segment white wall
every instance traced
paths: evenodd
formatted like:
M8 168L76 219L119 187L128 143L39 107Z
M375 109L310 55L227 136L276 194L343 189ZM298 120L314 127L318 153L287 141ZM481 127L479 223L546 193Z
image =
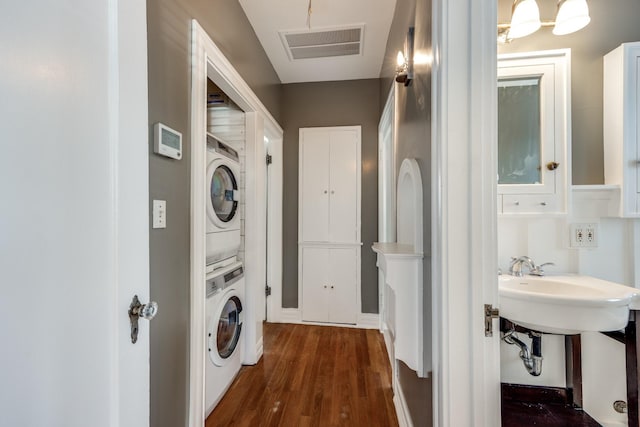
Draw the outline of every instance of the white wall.
M546 274L578 273L637 287L636 271L640 272L639 253L635 239L640 228L640 220L613 218L619 195L619 189L607 186L574 186L569 217L525 217L519 218L500 216L498 222L499 267L507 274L511 256L529 255L537 264L553 261L556 265L545 268ZM626 425L626 415L615 412L612 405L615 400L626 400L624 346L599 333L591 333L582 335L583 387L584 409L604 426L615 426ZM538 377L533 377L526 372L518 355L520 350L515 346L501 342L501 382L508 383L542 385L558 387L565 387L564 340L562 336L544 335L543 340L543 363L542 374ZM595 222L599 224L598 247L591 249L574 249L569 247L570 223Z

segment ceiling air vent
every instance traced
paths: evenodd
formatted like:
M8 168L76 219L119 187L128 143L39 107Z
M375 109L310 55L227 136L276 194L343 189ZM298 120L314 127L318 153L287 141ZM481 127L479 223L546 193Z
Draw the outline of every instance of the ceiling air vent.
M317 29L302 31L280 31L281 38L290 60L294 60L314 58L322 58L362 54L362 44L364 29L364 25L343 28Z

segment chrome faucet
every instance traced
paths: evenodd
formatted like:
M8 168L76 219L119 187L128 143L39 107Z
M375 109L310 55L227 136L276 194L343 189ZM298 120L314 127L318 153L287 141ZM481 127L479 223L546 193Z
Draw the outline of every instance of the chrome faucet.
M542 267L549 265L556 265L551 262L544 263L537 266L530 257L526 256L522 256L518 258L514 257L511 258L510 270L510 274L517 277L521 277L525 274L522 269L525 265L529 270L529 274L537 276L544 276L545 273Z
M522 277L524 274L522 270L523 265L527 266L530 271L535 268L535 265L531 259L527 256L522 256L518 258L514 257L511 258L510 270L510 274L517 277Z

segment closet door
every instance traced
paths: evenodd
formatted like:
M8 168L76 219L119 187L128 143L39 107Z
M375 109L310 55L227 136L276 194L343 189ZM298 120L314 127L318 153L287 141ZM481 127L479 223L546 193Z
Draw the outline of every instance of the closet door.
M329 263L329 249L322 247L304 247L302 250L302 311L302 321L327 322L328 318L329 288L329 280L328 271L332 268Z
M358 132L354 130L332 130L329 136L329 186L330 190L329 205L329 221L328 240L332 242L358 242L358 217L357 213L358 193Z
M300 240L308 242L325 242L329 240L329 132L325 131L306 130L301 132L300 156L301 160L300 170L301 180L300 184L299 205L302 212L300 218L301 224L300 228L301 232Z
M357 301L357 248L351 247L346 248L333 248L329 249L329 266L328 270L329 278L329 317L328 321L334 323L348 323L353 324L357 323L357 313L359 305Z

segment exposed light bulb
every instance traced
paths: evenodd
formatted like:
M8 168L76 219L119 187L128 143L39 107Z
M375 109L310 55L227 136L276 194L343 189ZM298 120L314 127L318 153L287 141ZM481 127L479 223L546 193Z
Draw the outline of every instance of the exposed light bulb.
M399 51L398 50L397 59L397 65L399 69L405 65L405 60L403 52Z

